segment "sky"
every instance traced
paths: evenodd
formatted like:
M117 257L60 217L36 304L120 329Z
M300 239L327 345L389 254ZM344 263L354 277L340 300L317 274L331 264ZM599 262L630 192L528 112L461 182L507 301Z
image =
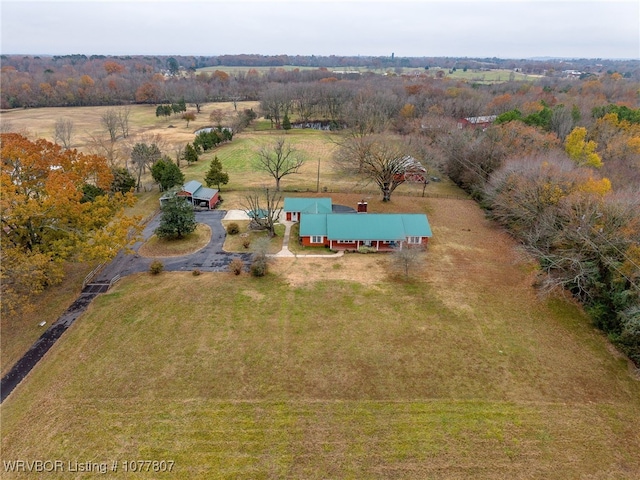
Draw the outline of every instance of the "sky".
M0 51L4 54L49 55L83 54L88 55L186 55L209 56L232 54L349 56L444 57L490 57L524 59L542 57L640 59L640 0L394 0L185 0L181 1L145 0L84 0L68 1L46 0L0 0L1 34Z

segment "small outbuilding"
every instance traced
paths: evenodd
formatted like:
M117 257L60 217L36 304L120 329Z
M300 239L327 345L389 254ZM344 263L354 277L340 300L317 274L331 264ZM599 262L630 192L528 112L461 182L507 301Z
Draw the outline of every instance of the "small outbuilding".
M161 207L167 199L174 195L183 197L195 207L203 207L210 210L215 208L220 201L218 190L205 187L198 181L192 180L183 185L183 186L179 191L166 194L160 198Z

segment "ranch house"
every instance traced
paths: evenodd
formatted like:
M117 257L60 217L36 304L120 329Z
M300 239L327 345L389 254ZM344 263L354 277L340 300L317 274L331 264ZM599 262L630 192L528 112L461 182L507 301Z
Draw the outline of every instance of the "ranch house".
M363 201L358 203L357 212L351 208L352 213L341 213L345 210L331 205L331 199L295 198L285 198L285 210L288 221L300 221L300 240L303 246L324 246L334 250L357 250L361 247L368 247L380 251L390 251L407 246L426 245L432 234L427 216L423 214L377 214L367 213L367 203Z
M300 221L300 236L303 246L325 246L335 250L357 250L361 247L369 247L379 251L390 251L404 246L421 245L425 246L432 235L426 215L422 214L385 214L353 213L339 214L304 214Z
M199 182L194 180L186 183L175 195L183 197L195 207L204 207L210 210L215 208L219 201L219 190L205 187ZM168 193L170 194L163 195L160 199L161 206L173 193Z

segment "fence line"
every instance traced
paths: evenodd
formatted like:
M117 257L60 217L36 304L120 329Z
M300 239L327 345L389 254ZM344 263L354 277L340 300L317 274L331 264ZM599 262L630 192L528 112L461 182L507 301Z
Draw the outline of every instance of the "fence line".
M324 187L318 192L313 189L305 189L285 188L281 189L281 193L335 193L342 194L373 195L380 194L380 191L375 189L367 189L331 188ZM430 198L442 199L463 200L474 200L468 195L463 193L459 194L445 194L425 192L423 196L422 192L396 192L391 195L397 197L407 197Z
M83 282L82 286L83 290L87 284L92 280L105 265L105 263L101 263L95 267L85 278Z

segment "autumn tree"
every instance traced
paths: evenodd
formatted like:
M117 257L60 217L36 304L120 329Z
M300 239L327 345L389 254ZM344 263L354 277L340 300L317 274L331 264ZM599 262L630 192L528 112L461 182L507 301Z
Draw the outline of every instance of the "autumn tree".
M596 151L597 147L597 143L591 140L586 140L587 132L586 128L582 127L577 127L566 137L565 144L565 150L569 157L581 166L588 166L598 168L602 167L602 160Z
M54 130L54 142L60 144L66 149L72 148L72 141L74 126L73 120L66 118L59 118L55 121Z
M507 226L539 262L543 275L539 283L543 290L564 289L570 292L584 304L598 326L608 333L611 339L622 344L627 353L632 352L640 359L640 340L627 329L634 316L631 312L640 299L640 263L637 258L640 241L640 198L635 191L613 192L607 178L598 178L592 168L578 166L567 158L545 156L511 161L492 174L484 201L492 218ZM620 312L628 312L629 316L624 321Z
M276 182L276 191L280 191L280 183L282 178L289 175L298 173L304 162L304 158L292 145L288 143L282 138L278 138L272 146L268 147L262 147L257 153L257 157L253 165L257 170L265 172L272 176Z
M124 216L124 208L134 203L133 195L111 192L113 176L105 158L94 155L88 155L69 150L41 139L33 142L18 134L2 134L0 138L2 163L1 182L2 260L0 268L3 301L2 306L5 311L14 309L30 295L39 292L63 279L63 262L78 260L108 261L132 240L130 235L138 220ZM93 195L86 197L87 185L93 186Z
M204 179L207 187L217 186L218 190L220 190L220 185L226 185L229 181L229 176L227 172L223 172L223 167L221 162L216 155L212 160L208 171Z
M182 119L186 121L186 125L188 129L188 127L190 122L195 120L196 119L196 115L195 112L184 112L182 115Z

